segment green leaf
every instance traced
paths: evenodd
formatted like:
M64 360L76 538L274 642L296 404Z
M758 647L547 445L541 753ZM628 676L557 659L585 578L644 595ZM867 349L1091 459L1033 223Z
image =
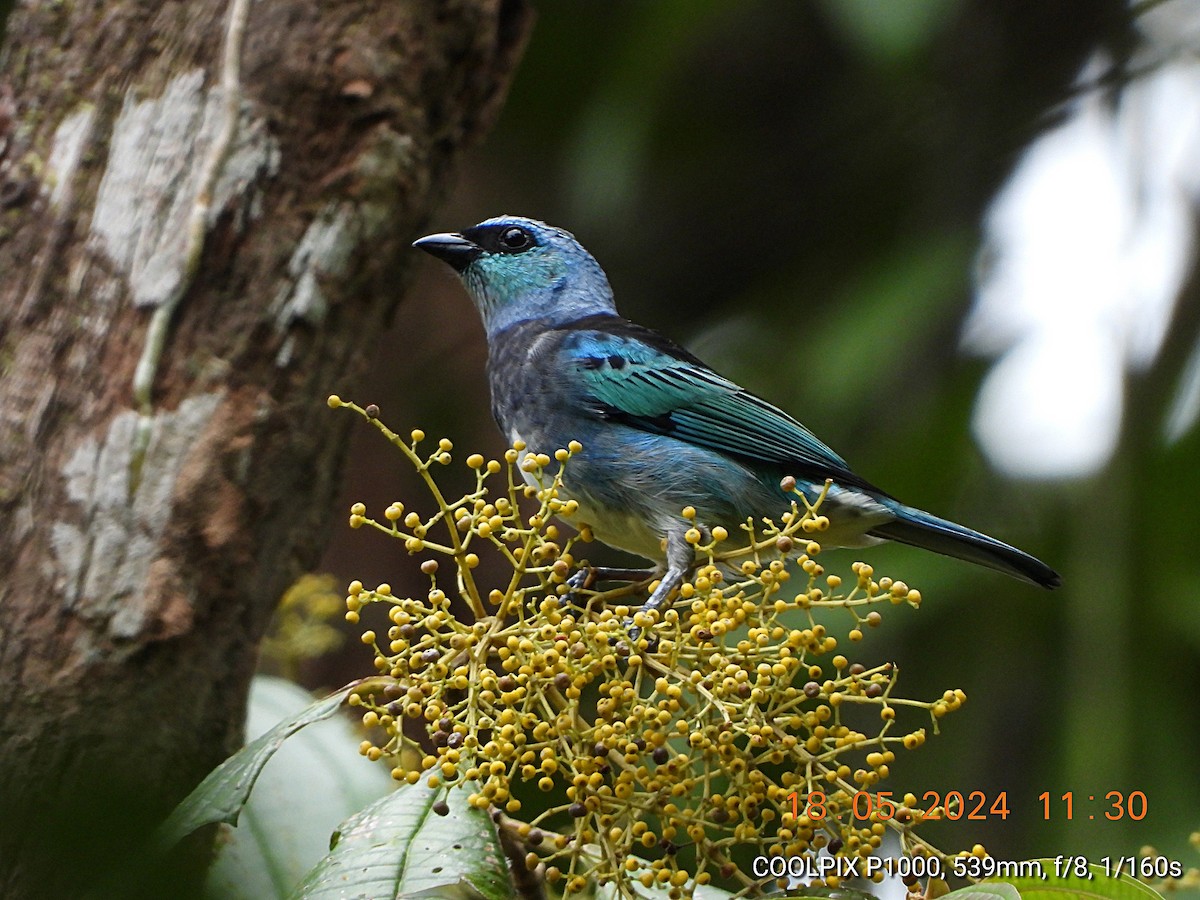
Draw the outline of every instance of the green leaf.
M795 892L788 896L825 898L825 900L879 900L875 895L865 891L849 888L839 887L804 886L791 889Z
M220 764L173 812L160 829L157 838L161 850L166 850L200 827L215 823L235 824L262 769L288 737L308 725L332 716L358 683L347 686L308 707L299 714L282 722Z
M999 882L986 882L970 885L945 895L946 898L954 897L958 900L1021 900L1021 892L1011 884Z
M294 900L350 900L354 898L437 898L443 900L511 900L513 888L498 837L487 814L469 805L464 789L432 790L420 784L402 787L346 820L335 834L329 855L312 869L293 894ZM450 809L446 815L437 815L432 806L443 798Z
M289 738L261 773L234 829L228 827L217 844L218 854L206 877L204 896L213 900L285 900L310 869L329 852L329 836L343 820L391 791L396 785L384 764L368 762L357 750L362 735L349 717L339 716L315 723ZM310 706L314 697L308 691L284 679L259 675L253 679L248 706L246 733L249 742Z
M1023 900L1162 900L1161 895L1137 880L1125 875L1114 877L1107 875L1101 866L1088 865L1088 875L1083 877L1073 874L1056 876L1055 859L1042 859L1034 861L1040 868L1040 874L1025 876L988 878L977 884L953 892L947 897L964 900L1016 900L1013 891ZM1020 864L1023 871L1028 864Z

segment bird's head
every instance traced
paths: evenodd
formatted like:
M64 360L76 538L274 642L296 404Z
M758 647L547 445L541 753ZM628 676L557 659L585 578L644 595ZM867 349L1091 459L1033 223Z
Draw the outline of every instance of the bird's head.
M615 312L611 289L602 268L569 232L532 219L501 215L458 233L433 234L415 241L414 246L444 261L456 270L479 310L489 336L497 333L514 324L531 319L546 320L548 324L560 324L593 314Z

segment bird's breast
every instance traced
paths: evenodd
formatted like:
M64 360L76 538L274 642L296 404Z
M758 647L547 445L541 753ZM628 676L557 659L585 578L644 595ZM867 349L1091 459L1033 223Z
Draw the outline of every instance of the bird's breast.
M578 510L570 516L559 515L560 519L577 530L588 526L595 538L605 544L646 558L660 561L666 557L662 542L671 524L660 515L643 507L598 498L582 484L570 476L570 461L559 499L576 501ZM547 479L543 476L541 483L536 474L523 467L524 458L536 451L529 449L523 453L518 463L524 482L538 490ZM519 430L512 428L508 432L511 443L531 445Z

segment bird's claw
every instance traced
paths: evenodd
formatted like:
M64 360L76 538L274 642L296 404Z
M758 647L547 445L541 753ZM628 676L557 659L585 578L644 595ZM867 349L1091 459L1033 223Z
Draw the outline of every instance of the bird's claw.
M586 606L586 599L580 596L580 592L590 590L597 579L597 571L595 567L584 565L566 579L567 592L562 595L565 603L581 609Z
M642 635L642 629L635 625L632 618L627 618L624 622L629 639L633 648L637 648ZM646 644L644 652L653 652L658 649L659 641L658 636L652 632L647 632L645 639Z
M590 588L595 581L596 569L590 566L585 566L579 569L566 580L566 584L570 587L572 591Z
M579 594L584 591L590 591L598 581L607 580L634 582L653 575L656 570L618 569L583 565L565 580L568 589L562 596L565 602L582 609L588 604ZM641 607L641 611L651 612L663 609L670 605L671 594L682 584L684 572L668 571L656 589ZM630 641L626 648L636 647L644 629L635 625L632 618L628 618L623 622ZM652 651L658 647L658 638L651 634L647 638L647 650Z

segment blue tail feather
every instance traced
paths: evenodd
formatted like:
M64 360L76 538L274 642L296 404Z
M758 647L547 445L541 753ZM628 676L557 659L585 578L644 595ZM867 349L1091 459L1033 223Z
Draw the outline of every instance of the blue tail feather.
M915 508L888 499L885 503L898 518L871 530L870 535L918 547L987 567L1042 587L1052 589L1061 585L1061 577L1057 572L1034 557L994 538Z

